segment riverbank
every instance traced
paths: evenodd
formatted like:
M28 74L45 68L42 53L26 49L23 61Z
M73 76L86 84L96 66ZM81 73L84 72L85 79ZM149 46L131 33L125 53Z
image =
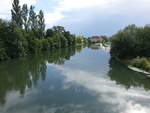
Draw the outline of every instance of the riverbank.
M110 52L111 56L122 60L120 61L122 62L126 65L130 67L139 68L137 69L143 70L149 73L150 71L150 44L149 46L150 40L150 28L149 26L139 27L135 26L137 25L130 25L124 28L124 29L119 31L119 32L112 36L111 41L111 48Z
M150 75L150 59L149 58L145 58L145 57L140 58L136 57L138 58L126 59L120 60L121 62L127 66L128 66L128 68L134 71L142 73L146 75Z

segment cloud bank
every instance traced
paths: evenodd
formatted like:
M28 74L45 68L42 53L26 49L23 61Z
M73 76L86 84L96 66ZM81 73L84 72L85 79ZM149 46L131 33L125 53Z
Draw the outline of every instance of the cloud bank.
M1 18L9 20L10 18L10 12L12 11L10 11L12 7L13 0L2 0L4 1L0 1L0 18ZM24 4L32 5L36 5L37 1L35 0L20 0L20 3L21 5Z
M79 34L88 36L93 35L102 34L107 35L111 35L119 30L129 24L135 24L139 26L142 26L150 23L150 18L149 14L150 10L149 3L150 5L150 0L98 0L21 0L21 4L26 3L29 5L33 4L35 7L38 3L38 9L43 9L45 13L45 15L46 23L47 27L51 27L55 25L62 25L73 32ZM9 19L12 0L4 0L6 1L1 1L0 6L0 18ZM47 4L52 4L48 6ZM52 3L55 2L55 4Z

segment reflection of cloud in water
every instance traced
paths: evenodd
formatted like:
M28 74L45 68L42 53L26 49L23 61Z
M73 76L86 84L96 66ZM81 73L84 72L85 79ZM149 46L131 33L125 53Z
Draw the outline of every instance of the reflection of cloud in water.
M91 73L80 70L76 70L68 68L68 67L66 68L62 66L48 64L48 65L53 66L62 71L62 72L66 79L65 80L65 84L69 85L69 83L74 83L82 86L88 89L92 95L94 94L99 95L98 101L101 102L105 102L109 104L115 104L116 106L117 107L113 108L115 110L113 111L118 110L122 113L149 113L150 109L150 104L149 106L150 98L150 91L146 92L142 89L138 88L131 88L128 90L127 90L121 86L115 84L115 82L111 81L110 80L105 78L102 76L95 75L95 73Z
M75 112L73 111L68 112L71 113L80 113L84 113L84 112L81 108L85 106L78 104L80 105L71 104L67 104L63 106L58 107L60 106L55 107L51 107L43 105L35 105L34 107L32 106L28 107L28 109L24 108L20 109L14 110L8 113L61 113L62 111L66 111L66 109L73 108L77 110ZM0 112L1 113L5 113L4 111L2 112ZM7 110L6 112L7 113Z
M33 103L35 104L30 104L30 102L34 100L33 96L37 97L36 96L36 94L42 93L41 90L34 88L32 90L28 89L25 94L24 98L20 98L19 92L14 92L10 93L7 97L7 101L4 108L0 111L0 113L52 113L91 113L90 110L94 113L100 113L98 112L105 113L109 113L109 111L111 111L114 113L126 113L149 113L150 109L150 104L149 106L150 98L150 92L145 92L144 89L140 88L131 88L127 90L120 85L115 85L117 84L113 81L109 80L106 76L100 76L98 72L97 76L96 73L83 71L83 70L76 69L72 69L68 67L51 64L46 64L57 69L61 72L65 79L63 79L64 81L64 85L62 86L62 90L66 90L70 88L75 84L75 87L79 93L81 89L82 90L83 90L80 86L85 88L88 93L98 98L97 99L98 103L94 101L95 103L92 102L90 103L83 102L75 103L68 101L68 104L67 102L62 105L56 105L52 104L52 105ZM23 107L21 106L20 108L12 110L13 106L17 106L22 104L23 103L29 104L29 106ZM56 89L55 85L52 85L48 86L48 91L51 91ZM92 111L98 108L96 107L102 107L102 109L107 109L104 111L94 111L96 112Z
M22 102L23 104L26 100L27 101L32 98L31 95L32 94L33 95L38 93L40 92L36 89L32 89L32 91L27 89L26 90L26 94L25 92L24 98L22 98L19 91L12 91L8 93L6 97L7 99L5 100L7 100L5 104L6 105L1 107L0 105L0 113L28 113L32 112L29 110L21 109L21 111L17 111L19 110L17 109L14 111L13 111L10 109L14 106L22 105Z

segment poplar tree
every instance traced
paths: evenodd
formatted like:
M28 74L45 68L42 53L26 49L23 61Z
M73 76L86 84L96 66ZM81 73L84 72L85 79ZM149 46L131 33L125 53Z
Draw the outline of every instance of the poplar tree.
M22 27L22 17L21 13L22 15L21 10L21 6L19 4L19 0L14 0L12 6L11 14L12 16L12 22L16 24L20 27Z
M28 22L30 27L29 27L35 34L36 36L37 34L38 24L38 20L36 19L38 19L36 14L34 10L34 6L31 5L29 13L29 18Z
M44 14L42 10L39 11L38 19L38 23L39 33L39 37L42 38L44 37L45 33L45 23Z
M24 4L22 8L22 18L23 26L26 32L28 29L28 11L29 13L27 4Z

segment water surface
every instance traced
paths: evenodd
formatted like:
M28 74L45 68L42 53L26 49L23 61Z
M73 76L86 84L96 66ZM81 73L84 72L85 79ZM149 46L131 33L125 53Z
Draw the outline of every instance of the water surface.
M81 49L83 48L77 47L79 48L62 49L55 51L47 52L41 55L36 55L18 59L2 62L0 64L0 113L150 113L150 79L146 77L141 74L134 72L130 70L123 65L112 59L110 57L109 53L103 50L99 49L98 50L87 48Z

